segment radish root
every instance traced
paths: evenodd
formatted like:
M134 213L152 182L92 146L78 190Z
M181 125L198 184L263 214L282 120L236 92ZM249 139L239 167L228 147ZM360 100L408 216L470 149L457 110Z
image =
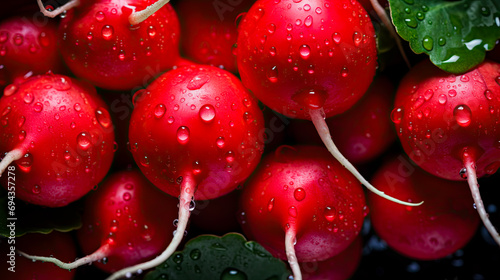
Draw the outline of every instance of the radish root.
M68 10L72 9L80 4L80 0L71 0L62 6L59 7L52 11L48 11L40 0L37 0L38 5L43 15L48 17L53 18L63 13Z
M467 179L471 192L475 205L477 211L485 227L492 237L497 244L500 245L500 236L499 234L489 219L488 214L485 209L481 196L479 189L479 185L477 179L474 160L469 156L464 156L464 164L466 169Z
M136 25L147 19L150 16L160 9L162 7L167 4L171 0L156 0L158 1L154 3L147 7L143 10L136 12L135 11L130 15L128 19L130 24L132 25Z
M38 261L47 262L53 263L61 268L69 270L74 269L80 266L93 263L93 262L101 260L108 256L109 250L109 244L105 244L92 254L82 258L70 263L63 262L58 259L53 257L49 257L33 256L25 253L21 251L17 250L18 253L25 257L34 261Z
M288 261L288 262L293 273L293 279L296 280L302 280L302 276L299 264L296 255L294 247L296 238L295 230L292 230L291 228L286 231L285 240L285 248Z
M349 171L366 187L371 191L376 194L384 198L402 205L413 206L417 206L422 205L423 201L419 203L413 203L402 201L392 197L377 189L368 182L347 159L343 156L334 143L331 136L329 129L323 116L323 108L319 109L311 109L310 112L311 119L318 133L326 147L334 157L336 159Z
M401 54L403 59L409 68L411 68L411 65L404 51L400 38L390 20L384 8L379 4L378 0L370 0L370 4L371 3L374 10L375 11L382 22L387 28L391 35L395 40L397 46Z
M25 153L24 152L22 149L17 148L7 153L0 163L0 177L1 177L3 173L11 163L22 158Z
M191 176L185 176L182 182L179 200L180 199L177 229L174 233L173 239L164 251L157 257L149 261L126 268L116 272L105 280L113 280L125 277L130 278L133 273L137 273L139 271L144 271L160 265L164 262L174 253L184 237L184 233L187 227L187 224L189 220L191 210L190 205L193 198L196 185Z

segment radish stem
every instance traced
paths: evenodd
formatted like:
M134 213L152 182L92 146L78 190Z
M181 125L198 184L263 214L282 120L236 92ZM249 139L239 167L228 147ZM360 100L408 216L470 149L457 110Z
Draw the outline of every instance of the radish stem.
M7 153L4 157L0 163L0 177L1 177L3 173L11 163L22 158L25 153L22 149L18 148L15 149Z
M376 194L384 198L402 205L412 206L416 206L421 205L423 201L419 203L413 203L402 201L387 195L383 192L377 189L368 182L347 159L343 156L334 143L331 137L329 129L323 116L323 109L322 108L318 109L310 109L310 113L311 119L318 133L326 147L334 157L336 159L349 171L366 187L371 191Z
M48 17L53 18L68 10L73 8L79 5L80 4L80 0L71 0L62 6L59 7L52 11L48 11L40 0L37 0L38 5L43 15Z
M61 268L69 270L74 269L78 267L86 264L90 264L96 261L102 260L104 258L108 256L110 244L106 244L100 247L100 248L90 255L86 256L75 261L70 263L63 262L58 259L53 257L49 257L33 256L25 253L21 251L17 250L18 253L27 258L36 261L48 262L53 263Z
M135 11L130 15L128 19L130 24L132 25L136 25L147 19L150 16L160 9L162 7L167 4L170 0L156 0L158 1L154 3L147 7L143 10L136 12Z
M285 248L288 261L288 262L293 273L293 279L296 280L302 280L302 276L299 264L296 255L294 247L296 238L295 230L291 228L286 231L285 240Z
M492 237L496 243L500 245L500 236L499 234L489 219L488 214L485 209L481 196L479 189L479 185L477 179L474 160L469 156L464 155L463 159L467 174L467 179L471 192L475 205L475 207L485 227Z
M178 220L177 229L174 233L173 239L164 251L157 257L149 261L126 268L116 272L105 280L113 280L125 277L130 278L130 275L139 271L144 271L160 265L164 262L174 253L184 237L184 233L187 227L190 215L190 204L193 198L196 185L190 174L183 177L181 185Z

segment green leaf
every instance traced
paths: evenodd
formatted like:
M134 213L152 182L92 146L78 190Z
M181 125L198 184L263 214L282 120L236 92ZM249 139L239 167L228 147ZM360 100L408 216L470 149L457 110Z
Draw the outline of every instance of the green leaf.
M482 62L485 56L485 52L493 49L496 40L500 38L500 0L467 0L455 1L433 0L389 0L392 20L399 35L410 43L410 46L415 53L427 53L434 64L445 71L458 74L465 72Z
M154 270L145 275L144 280L174 280L197 279L248 280L286 280L290 274L284 262L275 258L261 246L257 243L252 241L248 241L240 234L234 233L230 233L221 237L210 235L201 235L189 241L185 246L183 251L174 253L168 260Z
M54 230L65 232L77 229L81 227L81 203L76 202L64 207L56 208L51 208L33 205L17 199L12 200L8 198L7 192L1 189L0 194L0 236L8 237L11 236L11 227L8 225L14 225L15 229L12 233L17 237L21 236L27 233L49 233ZM8 205L9 201L13 201L14 210L11 214L8 209Z

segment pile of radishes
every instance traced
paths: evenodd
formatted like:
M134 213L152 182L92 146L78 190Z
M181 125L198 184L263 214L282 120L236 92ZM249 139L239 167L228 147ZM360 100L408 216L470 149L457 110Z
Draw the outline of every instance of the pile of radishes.
M261 245L276 258L285 261L289 271L283 279L328 279L405 277L447 279L462 276L473 279L500 278L495 266L500 260L500 222L497 212L499 197L497 172L500 162L500 46L489 53L482 63L463 73L447 73L431 63L427 55L416 55L402 42L389 21L389 7L375 1L335 0L179 0L171 2L163 0L25 0L0 17L0 170L2 227L0 242L3 279L140 279L156 268L168 267L166 260L178 257L184 243L201 235L236 232ZM82 220L78 229L46 228L42 230L35 225L23 234L16 233L14 224L30 216L16 216L16 209L27 205L33 209L64 209L76 205ZM228 266L219 279L248 279L243 270ZM175 271L160 279L176 279ZM193 260L207 253L198 251ZM500 23L497 11L490 11ZM210 279L201 272L199 279Z

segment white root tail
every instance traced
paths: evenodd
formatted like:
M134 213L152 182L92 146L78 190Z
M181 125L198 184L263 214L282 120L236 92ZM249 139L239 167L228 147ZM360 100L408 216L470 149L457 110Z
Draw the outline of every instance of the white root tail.
M485 227L492 237L497 244L500 245L500 236L496 229L493 225L489 219L488 213L486 211L481 196L479 189L479 185L477 179L474 161L469 157L465 156L464 159L464 164L466 169L467 179L475 205L477 211Z
M311 119L318 133L326 147L334 157L336 159L349 171L366 187L371 191L376 194L384 198L402 205L413 206L417 206L422 205L423 201L419 203L413 203L402 201L392 197L377 189L367 181L347 159L343 156L334 143L331 137L329 129L323 116L323 108L320 109L312 109L308 112L310 112Z
M293 273L293 279L296 280L302 280L302 276L301 271L296 255L294 247L296 238L295 230L289 229L286 231L285 240L285 248L288 261L288 262Z
M113 280L123 278L130 278L135 273L153 268L160 265L164 262L174 253L184 237L184 235L190 215L190 204L194 194L195 184L189 176L185 176L183 180L181 187L178 217L177 229L174 234L172 241L160 255L149 261L126 268L116 272L105 280Z
M48 11L40 0L37 0L38 5L43 15L48 17L53 18L63 13L68 10L72 9L80 4L80 0L71 0L62 6L59 7L52 11Z
M384 8L379 4L378 0L370 0L371 3L374 10L377 14L390 33L392 37L393 37L405 63L407 64L408 68L411 68L411 65L404 51L400 38L390 20Z
M96 261L102 260L108 256L109 250L109 245L107 244L102 246L96 251L90 255L87 256L70 263L63 262L56 258L52 257L33 256L18 250L16 251L23 256L34 261L38 261L54 263L56 265L61 268L69 270L75 269L83 265L90 264Z
M0 178L4 172L11 163L22 158L25 153L24 152L22 149L17 148L7 153L4 157L0 163Z
M132 25L136 25L147 19L149 16L153 14L157 11L162 7L167 4L171 0L156 0L158 1L154 3L147 7L143 10L136 12L134 11L129 17L129 23Z

